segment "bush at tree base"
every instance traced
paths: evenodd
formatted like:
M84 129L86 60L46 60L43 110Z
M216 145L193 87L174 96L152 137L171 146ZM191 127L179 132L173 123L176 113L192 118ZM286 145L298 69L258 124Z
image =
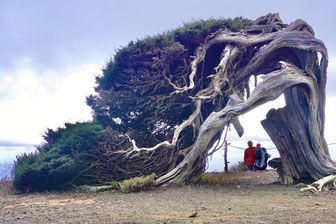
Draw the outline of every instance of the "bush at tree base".
M92 176L95 170L89 166L93 163L92 155L96 154L96 149L104 139L106 134L99 124L88 122L84 123L66 124L64 128L60 128L56 131L48 130L44 137L47 142L37 147L36 153L24 154L17 157L14 170L14 179L13 183L16 188L25 192L30 191L42 191L67 189L74 185L78 185L86 183L94 183L98 181Z

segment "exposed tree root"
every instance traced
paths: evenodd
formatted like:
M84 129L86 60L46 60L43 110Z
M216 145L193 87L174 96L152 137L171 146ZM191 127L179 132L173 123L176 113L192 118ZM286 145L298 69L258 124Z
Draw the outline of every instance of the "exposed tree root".
M331 176L327 176L319 180L312 183L312 184L300 189L300 192L310 192L317 193L323 191L321 190L336 189L336 175L329 175Z

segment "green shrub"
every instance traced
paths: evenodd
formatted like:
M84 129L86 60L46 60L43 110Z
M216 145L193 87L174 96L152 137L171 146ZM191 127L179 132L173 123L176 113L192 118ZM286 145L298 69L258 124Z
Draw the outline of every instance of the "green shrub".
M56 131L48 130L44 137L47 142L37 147L38 150L34 153L18 156L14 168L14 178L13 183L15 187L24 192L37 191L62 190L68 189L74 185L79 185L84 183L88 184L95 180L90 175L93 171L90 167L90 154L94 153L94 149L99 146L99 142L104 140L104 131L100 125L89 122L84 123L66 124L64 128L60 128Z
M13 183L15 187L25 192L36 191L44 191L60 189L70 187L71 184L76 172L76 168L75 164L74 159L67 155L60 155L51 151L47 153L25 155L18 159L15 168L14 179Z
M44 136L43 136L46 141L46 143L38 147L38 151L45 151L54 150L58 152L56 153L63 154L71 154L75 151L80 152L88 151L97 145L98 142L103 140L104 136L104 131L100 125L96 123L89 122L79 123L79 122L74 124L68 123L65 124L65 128L59 128L55 131L48 129Z
M146 190L155 186L157 182L156 183L155 177L156 179L156 176L153 172L153 174L146 176L137 177L126 180L119 184L120 189L123 193L138 192L144 190Z
M120 187L118 182L114 181L111 183L113 189L118 190L120 190Z
M203 173L201 176L200 180L201 184L219 184L220 182L220 181L217 177L213 176L210 176Z

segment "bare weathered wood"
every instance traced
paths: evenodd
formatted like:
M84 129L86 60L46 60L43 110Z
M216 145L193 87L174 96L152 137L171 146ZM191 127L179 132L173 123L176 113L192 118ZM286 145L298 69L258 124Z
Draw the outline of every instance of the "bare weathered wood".
M227 140L224 140L224 172L228 172L228 163L229 163L227 158L228 152L228 144Z
M336 187L336 175L329 175L316 181L309 185L300 189L301 192L305 192L308 191L316 193L322 191L322 189L326 189L327 190L331 188L335 189Z

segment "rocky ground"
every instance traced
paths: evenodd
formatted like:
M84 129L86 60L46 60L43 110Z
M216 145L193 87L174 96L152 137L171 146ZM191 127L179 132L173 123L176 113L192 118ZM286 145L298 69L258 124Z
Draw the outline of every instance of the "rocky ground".
M220 180L220 184L210 185L199 185L158 189L137 193L124 194L116 192L88 193L40 193L17 195L2 195L0 201L0 223L335 223L336 217L336 191L322 192L318 194L306 193L300 193L298 188L290 187L279 184L277 174L273 171L266 171L262 172L235 172L207 174L215 176Z

